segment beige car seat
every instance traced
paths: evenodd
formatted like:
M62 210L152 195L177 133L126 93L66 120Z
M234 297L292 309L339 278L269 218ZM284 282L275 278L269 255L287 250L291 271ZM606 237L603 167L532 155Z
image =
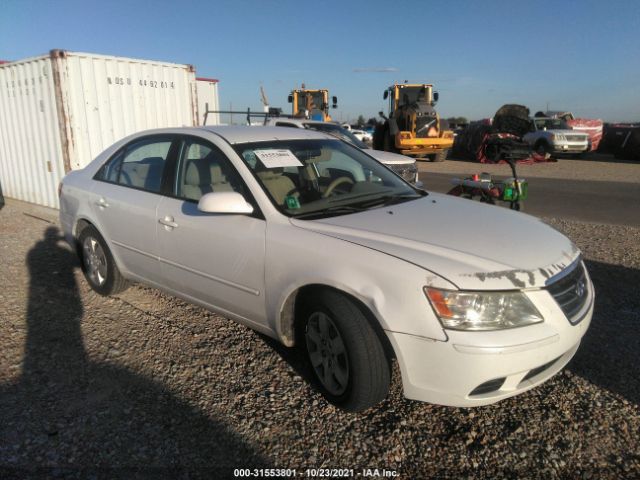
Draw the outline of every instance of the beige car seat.
M228 182L220 166L217 162L208 162L205 156L205 159L189 160L187 162L182 191L182 196L188 199L195 200L199 200L204 194L213 192L234 191L233 187Z
M266 170L258 167L256 173L266 188L277 204L282 205L284 204L285 198L288 194L296 189L294 182L288 177L283 174L283 169L279 168Z

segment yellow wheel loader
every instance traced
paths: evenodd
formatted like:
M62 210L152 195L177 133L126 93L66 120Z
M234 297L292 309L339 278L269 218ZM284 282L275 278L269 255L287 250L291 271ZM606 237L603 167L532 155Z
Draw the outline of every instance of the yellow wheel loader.
M332 121L331 117L329 113L329 93L327 89L307 90L303 84L301 89L296 89L292 91L288 98L288 102L292 104L292 116L299 118L304 118L319 121ZM337 96L332 96L332 108L337 108Z
M438 93L433 91L433 84L408 84L393 84L384 93L383 98L389 101L389 114L386 118L383 112L379 112L381 117L385 120L383 124L378 126L374 134L374 148L387 151L399 153L421 159L427 158L433 161L445 161L449 149L453 146L454 138L453 132L449 130L447 122L439 117L434 107L438 99Z

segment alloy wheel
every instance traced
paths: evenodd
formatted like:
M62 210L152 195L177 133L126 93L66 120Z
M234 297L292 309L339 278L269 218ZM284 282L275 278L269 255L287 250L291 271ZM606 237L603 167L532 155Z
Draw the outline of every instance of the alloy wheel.
M321 312L315 312L308 319L305 337L309 358L316 374L323 387L331 394L337 396L341 395L346 391L349 381L349 363L345 345L338 329L329 316Z
M105 253L99 242L93 236L89 236L84 239L83 246L84 258L87 274L90 280L97 286L101 286L106 282L107 276L107 261Z

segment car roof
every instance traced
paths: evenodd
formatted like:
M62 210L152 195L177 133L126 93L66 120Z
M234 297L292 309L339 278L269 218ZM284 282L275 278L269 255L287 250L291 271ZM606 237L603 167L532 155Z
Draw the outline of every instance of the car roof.
M289 128L265 126L206 126L201 128L211 132L220 136L232 144L278 140L317 139L330 139L335 140L335 138L326 134L311 130L295 128Z

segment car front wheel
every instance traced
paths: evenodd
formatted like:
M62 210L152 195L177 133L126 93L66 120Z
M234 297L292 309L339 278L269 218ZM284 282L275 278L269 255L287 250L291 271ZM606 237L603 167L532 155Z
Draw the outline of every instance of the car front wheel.
M380 339L367 318L354 302L340 293L329 290L322 290L307 301L302 317L299 341L319 387L323 394L330 402L347 411L358 412L374 406L387 396L390 384L390 366Z

